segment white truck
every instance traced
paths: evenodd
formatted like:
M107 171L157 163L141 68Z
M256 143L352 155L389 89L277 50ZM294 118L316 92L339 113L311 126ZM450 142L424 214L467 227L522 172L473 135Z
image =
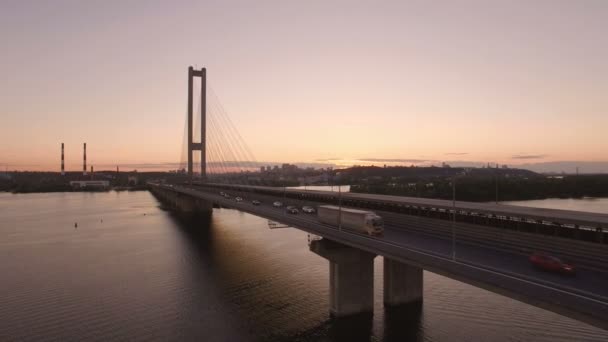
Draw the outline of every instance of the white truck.
M373 212L355 209L340 207L332 205L323 205L318 207L317 211L319 221L328 224L350 230L371 235L383 235L384 227L382 218Z

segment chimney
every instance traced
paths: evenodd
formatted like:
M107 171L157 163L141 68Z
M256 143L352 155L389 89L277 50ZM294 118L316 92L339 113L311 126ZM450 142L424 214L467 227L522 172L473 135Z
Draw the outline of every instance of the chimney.
M87 175L86 160L86 141L84 144L83 161L83 175L85 176Z
M91 180L93 180L94 172L94 168L92 164L90 168L91 169L90 174L91 172Z
M64 158L64 143L61 143L61 175L64 176L65 176Z

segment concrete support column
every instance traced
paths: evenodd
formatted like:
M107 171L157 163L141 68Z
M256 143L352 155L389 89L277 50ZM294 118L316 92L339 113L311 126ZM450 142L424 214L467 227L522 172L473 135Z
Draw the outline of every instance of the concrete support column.
M178 194L177 199L177 204L178 208L181 212L188 213L195 211L195 205L194 200L190 198L185 196L179 196Z
M212 203L199 198L195 198L185 195L176 195L176 206L179 211L185 213L206 213L204 212L210 213L212 210Z
M211 202L200 199L196 199L195 204L195 210L199 212L212 212L213 208L213 206Z
M423 269L418 267L413 266L389 259L385 257L384 260L384 302L386 307L393 307L408 304L421 303L423 298Z
M350 315L373 312L373 262L376 255L365 251L343 245L327 239L310 241L310 250L320 256L328 260L330 264L330 314L335 317L342 317Z

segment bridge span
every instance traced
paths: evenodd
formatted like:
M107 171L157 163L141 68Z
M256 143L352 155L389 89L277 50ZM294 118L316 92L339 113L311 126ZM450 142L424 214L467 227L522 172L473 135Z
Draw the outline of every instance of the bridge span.
M520 219L546 221L583 226L605 228L608 215L544 209L536 211L525 208L459 202L454 212L445 201L421 199L417 206L427 208L435 204L437 216L419 216L384 208L374 210L385 218L385 234L381 237L372 237L320 223L314 215L306 214L290 215L282 208L273 207L272 202L281 201L288 205L319 205L333 202L339 194L329 192L271 188L271 192L266 188L216 184L194 185L174 185L150 184L151 191L165 203L183 211L210 210L213 205L231 208L283 223L321 237L310 243L310 250L330 261L330 313L340 316L373 311L373 259L378 255L384 258L384 298L386 306L418 306L422 301L423 269L454 279L603 328L608 329L608 254L604 240L578 241L559 236L538 235L528 232L483 225L488 216L475 223L441 219L443 213L438 209L452 210L452 217L463 217L457 212L468 210L477 213L488 213L491 207L501 208L493 213ZM576 277L566 277L556 274L540 272L531 267L527 257L531 251L544 249L564 252L580 266ZM350 194L345 196L346 202L354 196L371 199L366 205L373 207L381 198L376 195ZM220 191L229 192L233 195L230 199L220 195ZM253 198L263 203L258 206L252 205ZM234 196L243 197L244 201L236 202Z

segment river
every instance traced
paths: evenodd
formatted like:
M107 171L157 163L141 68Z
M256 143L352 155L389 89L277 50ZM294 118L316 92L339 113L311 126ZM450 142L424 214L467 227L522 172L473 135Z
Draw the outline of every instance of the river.
M328 261L308 251L306 233L292 228L270 229L265 219L227 209L215 209L211 217L184 219L164 210L149 192L117 192L95 193L76 192L70 193L19 194L0 193L0 341L34 341L38 340L77 341L87 340L164 341L198 340L203 341L548 341L608 341L608 332L508 298L428 272L424 273L424 303L421 313L412 315L384 313L382 302L382 258L375 258L375 313L373 318L342 321L330 320L328 313ZM513 204L608 212L608 199L587 200L547 200Z

